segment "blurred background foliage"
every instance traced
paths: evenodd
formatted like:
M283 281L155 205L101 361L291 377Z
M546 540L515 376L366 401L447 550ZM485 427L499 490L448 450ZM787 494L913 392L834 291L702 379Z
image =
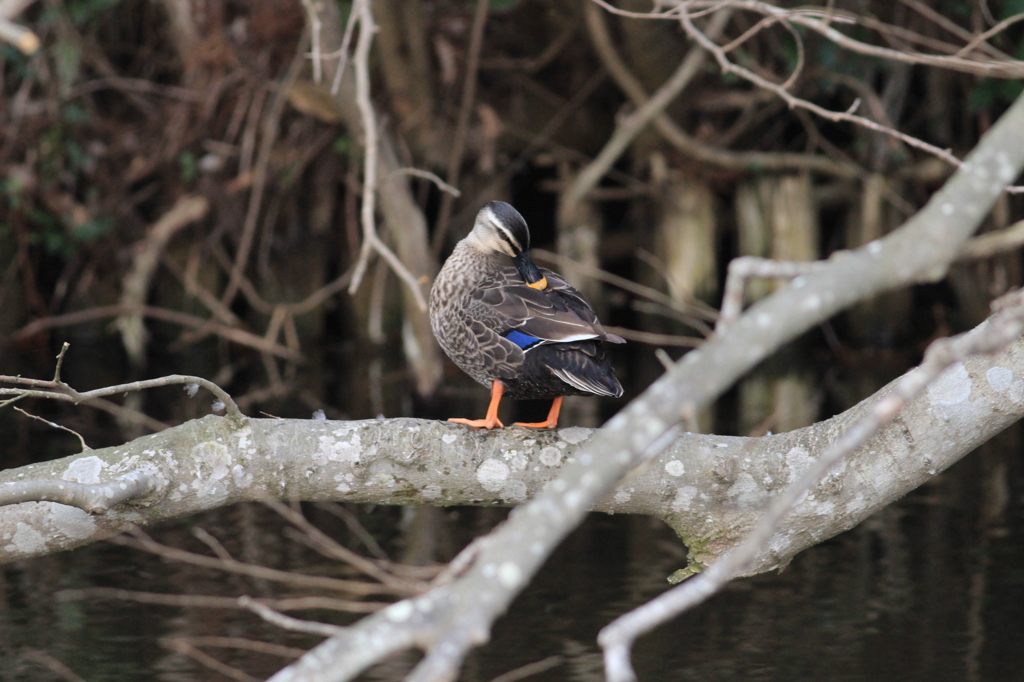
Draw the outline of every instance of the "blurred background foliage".
M409 330L417 313L401 296L403 284L378 260L353 296L344 290L360 246L361 141L323 85L314 83L304 5L298 0L45 0L19 18L40 36L44 48L30 57L0 46L0 373L48 377L62 341L72 342L63 377L79 390L175 372L204 375L226 387L248 413L304 417L321 408L332 418L471 415L482 410L487 395ZM596 24L586 3L502 0L486 6L442 0L376 0L373 89L380 127L400 163L456 180L462 196L448 200L429 179L406 177L432 247L415 271L425 285L485 200L513 202L529 221L542 261L565 272L593 299L603 319L633 341L614 358L630 397L661 373L660 359L676 358L710 331L728 259L740 254L809 260L880 237L914 213L951 172L950 166L887 135L813 117L719 70L712 60L665 112L700 153L687 153L650 127L587 196L572 225L557 216L563 194L634 106L610 72L594 31L607 31L614 53L649 94L667 79L691 47L677 23L601 15ZM1020 254L1010 252L958 266L946 282L868 301L780 354L699 419L700 429L747 435L794 428L854 404L916 361L929 339L977 323L992 297L1021 283ZM729 52L735 62L780 82L800 66L791 93L835 111L859 104L858 113L963 156L1019 92L1023 83L889 61L846 50L804 28L763 27ZM952 54L976 35L1024 10L1023 0L923 2L832 2L834 10L860 17L842 29L857 40L902 50ZM35 404L32 410L70 425L100 446L159 427L132 417L133 410L170 424L206 413L210 406L163 391L94 410ZM1024 59L1024 26L1012 23L979 48L994 59ZM206 199L204 215L156 237L156 226L184 196ZM24 452L41 425L3 411L0 426ZM596 425L622 403L583 401L567 408L574 423ZM983 230L1005 229L1024 214L1020 196L1003 196ZM759 15L736 10L722 44L757 26ZM145 243L159 251L156 267L139 270ZM486 19L478 55L471 48L477 16ZM384 239L401 253L402 234L381 227ZM547 408L523 404L514 408L527 418ZM623 9L649 11L644 1L626 0ZM754 284L747 293L762 296L772 285ZM623 289L616 277L642 285Z

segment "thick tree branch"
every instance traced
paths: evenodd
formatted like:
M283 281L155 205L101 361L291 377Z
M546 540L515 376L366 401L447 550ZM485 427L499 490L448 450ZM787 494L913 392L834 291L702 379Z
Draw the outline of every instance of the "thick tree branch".
M312 420L248 420L242 429L233 429L228 419L210 416L117 447L96 450L55 461L0 472L1 532L12 535L0 549L0 564L72 548L130 529L242 501L274 499L337 500L383 504L409 504L513 506L538 495L567 467L576 463L596 432L572 426L552 433L514 428L483 434L443 422L406 419L339 422ZM801 472L847 427L886 392L834 418L799 431L756 439L688 434L678 435L660 457L594 505L601 512L649 514L663 519L678 532L691 549L691 560L703 565L730 547L758 518L780 486ZM846 529L928 479L1024 414L1024 342L1019 342L997 357L969 359L955 377L957 390L941 388L906 407L898 423L883 430L870 447L856 454L829 487L834 514L824 517L810 506L793 525L800 538L773 562L785 561L798 551ZM101 518L74 509L24 492L37 485L51 491L69 483L97 491L142 472L154 488L130 497L131 504L111 507ZM962 419L945 420L946 412L962 408L969 410ZM969 394L960 404L948 401L948 393ZM11 504L29 498L40 502Z
M681 613L703 602L756 563L759 555L777 549L768 543L778 532L786 515L808 498L819 504L823 495L815 489L827 472L841 466L845 458L859 448L894 419L907 403L935 382L946 369L965 360L971 355L999 351L1024 334L1024 296L1018 291L1007 296L1006 307L970 333L937 341L929 347L922 365L889 386L883 397L877 400L820 456L779 495L775 497L755 527L736 548L722 555L699 575L616 620L602 630L598 639L605 651L605 661L609 682L635 682L636 678L630 659L630 651L636 638Z

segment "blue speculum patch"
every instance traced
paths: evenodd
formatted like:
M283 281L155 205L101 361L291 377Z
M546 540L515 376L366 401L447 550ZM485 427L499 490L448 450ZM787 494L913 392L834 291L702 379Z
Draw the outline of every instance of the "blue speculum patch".
M525 350L540 342L542 340L516 330L511 330L504 336L506 338L514 343L522 349Z

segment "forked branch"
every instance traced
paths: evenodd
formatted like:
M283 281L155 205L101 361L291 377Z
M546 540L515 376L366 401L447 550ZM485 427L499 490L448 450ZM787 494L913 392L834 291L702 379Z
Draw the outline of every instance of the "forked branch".
M968 333L934 342L927 351L923 362L917 369L904 375L884 398L877 401L867 413L847 429L825 453L814 461L795 482L776 498L758 524L735 549L723 555L704 571L606 626L599 635L598 640L603 649L608 682L633 682L637 679L630 660L630 651L636 638L701 603L721 590L727 583L750 569L755 559L766 552L783 519L801 499L819 483L826 473L863 445L893 419L910 400L920 394L948 368L974 354L990 354L1000 350L1024 334L1024 293L1018 290L995 302L994 307L999 311L984 324Z

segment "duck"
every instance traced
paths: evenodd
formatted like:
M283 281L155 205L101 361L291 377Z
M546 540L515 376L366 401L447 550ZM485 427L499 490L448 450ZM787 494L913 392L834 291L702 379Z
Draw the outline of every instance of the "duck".
M606 351L607 343L624 344L625 340L604 330L590 302L558 273L537 266L530 253L530 234L526 221L514 207L502 201L490 201L479 210L472 231L458 243L433 282L429 300L429 316L433 332L443 351L461 370L491 391L490 403L484 419L452 418L448 421L486 430L504 426L497 416L501 397L553 401L545 422L515 424L531 428L556 428L564 395L622 396L623 392Z

